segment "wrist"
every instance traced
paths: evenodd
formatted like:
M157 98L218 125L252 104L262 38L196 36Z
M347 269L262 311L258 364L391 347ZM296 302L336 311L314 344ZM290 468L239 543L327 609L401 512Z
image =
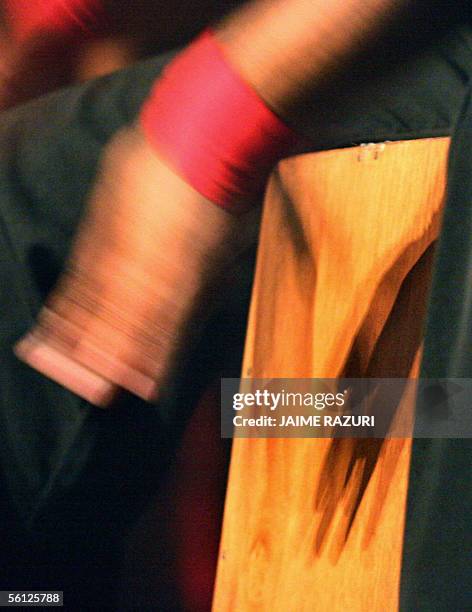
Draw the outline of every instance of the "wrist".
M140 120L143 132L149 143L168 165L206 199L232 212L244 212L253 204L260 201L268 175L277 161L289 153L297 140L296 136L267 106L249 84L245 82L227 60L224 52L211 32L206 32L172 62L156 85L141 114Z

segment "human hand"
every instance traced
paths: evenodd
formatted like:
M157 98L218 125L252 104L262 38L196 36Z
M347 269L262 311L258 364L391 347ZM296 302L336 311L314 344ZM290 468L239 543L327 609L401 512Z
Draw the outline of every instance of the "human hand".
M205 287L234 253L236 232L242 221L208 201L162 163L136 128L119 134L108 147L99 178L92 193L89 206L78 232L66 270L39 316L36 326L15 347L16 354L27 363L94 404L107 405L121 386L147 400L155 399L171 370L195 304Z

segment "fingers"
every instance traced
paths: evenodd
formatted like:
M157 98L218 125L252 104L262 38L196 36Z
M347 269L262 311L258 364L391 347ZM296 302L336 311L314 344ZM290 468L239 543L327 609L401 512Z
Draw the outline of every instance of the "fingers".
M96 406L107 407L116 396L119 388L118 386L72 359L60 350L56 349L52 343L42 341L40 336L34 333L30 333L17 343L14 348L15 354L23 361L33 368Z

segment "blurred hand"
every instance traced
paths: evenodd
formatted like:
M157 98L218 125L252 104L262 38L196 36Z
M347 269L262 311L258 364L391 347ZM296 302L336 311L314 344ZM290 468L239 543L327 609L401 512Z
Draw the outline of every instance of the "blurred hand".
M205 287L234 252L236 231L242 222L205 199L162 163L137 130L131 129L118 135L109 146L103 161L100 177L93 191L89 207L78 233L66 271L45 306L34 329L16 345L16 353L26 362L95 404L102 405L109 403L118 387L122 387L148 400L156 398L159 388L169 374L196 302Z

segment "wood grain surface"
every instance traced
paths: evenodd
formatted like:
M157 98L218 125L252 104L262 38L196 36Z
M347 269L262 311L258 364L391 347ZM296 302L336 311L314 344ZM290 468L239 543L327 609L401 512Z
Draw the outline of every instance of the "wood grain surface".
M285 160L273 175L267 191L243 368L244 377L409 377L417 374L433 250L432 243L438 235L445 184L448 138L439 138L364 146L305 155ZM234 442L213 608L214 612L397 611L398 594L411 440L405 439L238 439ZM400 407L396 418L402 418Z

